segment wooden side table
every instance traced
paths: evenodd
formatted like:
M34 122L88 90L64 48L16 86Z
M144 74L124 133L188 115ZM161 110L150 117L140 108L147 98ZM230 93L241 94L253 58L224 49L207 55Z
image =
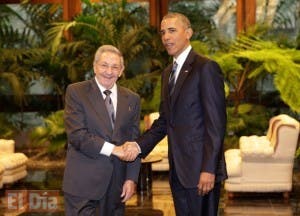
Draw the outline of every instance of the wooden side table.
M152 171L151 164L162 160L162 157L158 155L151 155L151 154L146 157L147 158L142 159L141 163L141 168L138 181L137 188L138 195L144 196L145 195L147 196L145 197L151 198L152 196Z

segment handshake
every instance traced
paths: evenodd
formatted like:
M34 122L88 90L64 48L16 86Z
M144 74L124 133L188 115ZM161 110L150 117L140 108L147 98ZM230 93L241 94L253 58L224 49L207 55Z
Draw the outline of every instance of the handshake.
M124 161L131 161L135 160L138 155L139 154L141 153L138 144L135 142L125 142L123 145L119 146L115 146L113 149L112 154L116 156L120 159Z

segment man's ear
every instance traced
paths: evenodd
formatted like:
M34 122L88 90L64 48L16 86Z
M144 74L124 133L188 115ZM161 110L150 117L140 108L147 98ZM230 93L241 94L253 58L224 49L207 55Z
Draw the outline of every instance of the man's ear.
M192 27L191 29L190 27L186 29L188 39L190 39L192 37L193 33Z
M123 70L121 71L120 72L118 76L119 77L121 77L123 74Z
M125 68L124 66L123 66L119 73L118 77L121 77L123 75Z

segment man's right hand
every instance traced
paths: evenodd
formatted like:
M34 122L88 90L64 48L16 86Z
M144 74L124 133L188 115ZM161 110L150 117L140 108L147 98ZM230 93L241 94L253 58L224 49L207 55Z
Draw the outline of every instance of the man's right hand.
M139 145L135 142L125 142L123 145L123 149L125 152L125 160L130 161L132 161L136 159L136 158L141 152Z
M114 147L111 154L115 155L117 158L118 156L118 158L123 160L124 159L121 159L125 157L125 153L123 147L124 146L114 146Z
M116 156L120 159L126 161L134 161L140 152L140 150L137 143L135 142L126 142L121 146L115 146L112 152L112 154Z

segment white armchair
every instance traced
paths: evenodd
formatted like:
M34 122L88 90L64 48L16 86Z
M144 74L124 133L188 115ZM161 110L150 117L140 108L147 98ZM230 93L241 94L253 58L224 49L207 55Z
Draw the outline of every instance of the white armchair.
M297 146L299 133L299 122L287 115L282 114L271 119L269 123L269 128L266 136L257 136L241 137L239 141L239 149L230 149L225 152L225 158L227 166L228 178L225 182L225 189L231 197L233 192L283 192L285 197L287 199L292 188L292 179L295 151Z
M22 153L15 153L15 144L14 140L12 140L0 139L0 189L1 187L1 183L3 184L7 184L15 182L23 178L27 175L26 166L28 159L26 155ZM1 172L1 166L2 168L2 175ZM2 180L1 182L1 178L2 176Z
M163 158L162 159L160 162L152 163L152 170L155 171L167 171L169 170L168 153L168 143L167 136L162 140L160 141L151 152L150 155L157 155ZM146 115L144 119L145 125L145 129L149 129L154 121L156 119L159 117L159 113L158 112L154 112L147 115Z

